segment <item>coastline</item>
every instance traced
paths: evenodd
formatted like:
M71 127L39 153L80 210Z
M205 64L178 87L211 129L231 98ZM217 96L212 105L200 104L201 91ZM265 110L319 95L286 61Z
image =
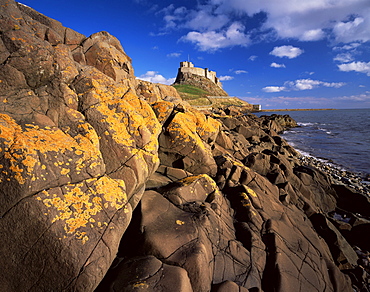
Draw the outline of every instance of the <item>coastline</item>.
M300 161L304 166L313 167L323 172L329 176L332 180L332 184L337 185L344 185L350 188L355 192L360 193L370 198L370 176L364 177L359 173L352 172L344 169L342 169L338 166L329 162L323 161L321 159L311 156L302 154L299 150L293 147L297 152L301 154Z
M323 109L268 109L258 111L260 112L276 112L293 111L321 111L332 110L336 110L338 109L329 108L325 108Z
M296 128L292 128L282 133L282 137L286 140L303 155L307 155L342 170L348 171L368 180L370 175L369 163L370 153L367 145L370 141L368 126L370 116L368 111L361 109L341 109L334 111L301 111L286 113L281 112L274 114L283 115L287 115L296 120L300 127ZM260 113L259 115L273 115L274 113Z

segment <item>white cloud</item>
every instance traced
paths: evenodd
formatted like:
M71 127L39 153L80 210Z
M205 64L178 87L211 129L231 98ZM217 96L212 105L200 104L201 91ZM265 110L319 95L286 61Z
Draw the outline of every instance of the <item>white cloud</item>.
M339 42L347 42L355 40L364 42L369 40L370 6L368 0L311 0L307 1L287 0L269 0L263 1L253 0L249 1L241 0L211 0L208 2L214 5L219 13L222 12L226 14L235 12L240 13L244 12L250 16L262 12L266 13L267 18L262 28L268 30L273 29L279 38L293 38L305 41L315 41L323 38L330 34ZM350 17L355 15L357 17L349 21Z
M370 101L370 92L365 92L365 93L357 95L346 96L338 97L339 100L344 100L355 101L359 101L361 102L366 101Z
M325 82L317 80L307 79L298 79L300 80L293 81L289 81L285 83L285 86L293 90L310 90L319 87L323 86L324 87L328 87L339 88L345 85L347 83L341 82Z
M348 53L342 53L337 55L334 59L334 61L339 61L337 62L345 63L353 61L353 57L352 54L347 52Z
M359 43L353 42L355 43L351 43L341 46L337 46L333 47L333 50L340 50L338 51L345 50L354 50L358 47L361 46L361 43Z
M369 77L370 75L370 62L353 62L351 63L347 63L338 65L339 70L345 72L354 71L362 73L366 73Z
M248 60L253 61L254 61L259 57L255 55L251 55L248 59Z
M156 71L147 71L145 74L141 75L138 77L137 78L142 80L147 81L154 83L159 83L169 85L173 84L176 78L171 78L167 79Z
M275 92L288 91L292 91L311 90L320 87L324 87L339 88L347 84L343 82L326 82L318 80L306 79L297 79L299 80L291 81L286 81L283 86L272 86L264 87L262 90L266 92Z
M174 53L167 54L167 57L174 58L180 57L181 55L181 53L174 52Z
M243 70L235 70L234 73L239 75L240 74L244 74L249 73L247 71Z
M272 63L271 63L270 67L277 68L286 68L285 64L279 64L274 62Z
M191 11L186 17L187 21L184 23L184 27L188 28L193 30L204 31L218 30L225 26L230 21L229 17L224 14L219 15L215 15L210 11L203 6L203 10L195 11Z
M286 88L285 87L273 86L268 86L266 87L265 87L262 89L263 91L271 93L272 92L280 92L286 90Z
M362 43L370 40L370 9L369 0L311 0L307 1L289 0L204 0L199 2L192 10L183 6L176 7L173 3L157 13L163 18L164 26L158 35L163 35L172 30L188 29L188 31L181 39L196 44L201 51L215 50L235 46L247 46L254 40L252 36L256 36L256 42L273 35L279 39L296 39L302 41L318 41L326 38L338 43L349 43L353 42ZM241 23L245 24L245 15L254 16L260 13L265 13L265 20L261 27L244 27Z
M323 39L325 36L325 34L323 30L321 29L314 29L306 31L305 31L299 39L303 41L317 41Z
M247 46L250 42L249 36L244 33L245 27L238 22L234 22L225 30L219 32L211 31L204 32L202 33L194 31L188 33L186 36L182 37L182 41L188 41L196 44L201 51L215 51L219 49L228 47L233 46Z
M234 79L234 77L230 76L226 76L228 75L224 76L220 76L219 79L221 81L228 81Z
M290 59L295 58L302 54L304 51L301 49L297 47L294 47L290 45L287 46L283 45L285 46L275 47L270 53L270 54L281 58L286 57Z
M370 40L370 32L369 34L370 26L370 17L365 18L361 17L356 17L353 21L341 22L336 23L333 29L336 41L339 42L347 43L360 40L365 42Z

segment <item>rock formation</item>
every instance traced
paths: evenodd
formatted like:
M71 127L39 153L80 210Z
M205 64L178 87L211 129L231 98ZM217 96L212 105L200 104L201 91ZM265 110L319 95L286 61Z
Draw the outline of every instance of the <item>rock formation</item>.
M228 96L228 94L218 85L217 85L207 77L192 73L193 72L184 72L180 70L181 68L179 70L174 84L186 84L190 85L195 86L204 90L210 94L212 96Z
M280 118L272 119L251 116L201 113L182 101L173 87L136 80L129 58L116 38L105 31L86 37L27 7L10 0L0 0L0 232L2 240L0 250L0 291L216 291L368 291L367 277L369 244L363 236L369 228L369 199L347 187L336 185L321 171L301 164L298 153L277 135L292 121Z

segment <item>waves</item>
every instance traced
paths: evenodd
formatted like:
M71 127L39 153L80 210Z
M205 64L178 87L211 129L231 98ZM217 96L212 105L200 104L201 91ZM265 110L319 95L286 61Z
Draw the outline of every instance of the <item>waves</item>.
M334 164L343 169L355 172L370 175L370 109L358 109L356 110L315 111L279 112L279 114L288 114L297 121L299 127L286 131L282 136L303 155L312 156Z

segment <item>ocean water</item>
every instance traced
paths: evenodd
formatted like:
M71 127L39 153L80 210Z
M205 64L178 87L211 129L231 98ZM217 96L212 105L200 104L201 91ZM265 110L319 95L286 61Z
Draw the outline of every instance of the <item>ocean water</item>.
M333 164L345 170L366 175L370 175L370 109L343 109L339 110L307 111L268 112L258 113L258 116L265 115L270 115L274 113L282 115L287 114L291 116L298 123L299 127L288 130L282 136L288 143L294 147L304 155L309 155Z

